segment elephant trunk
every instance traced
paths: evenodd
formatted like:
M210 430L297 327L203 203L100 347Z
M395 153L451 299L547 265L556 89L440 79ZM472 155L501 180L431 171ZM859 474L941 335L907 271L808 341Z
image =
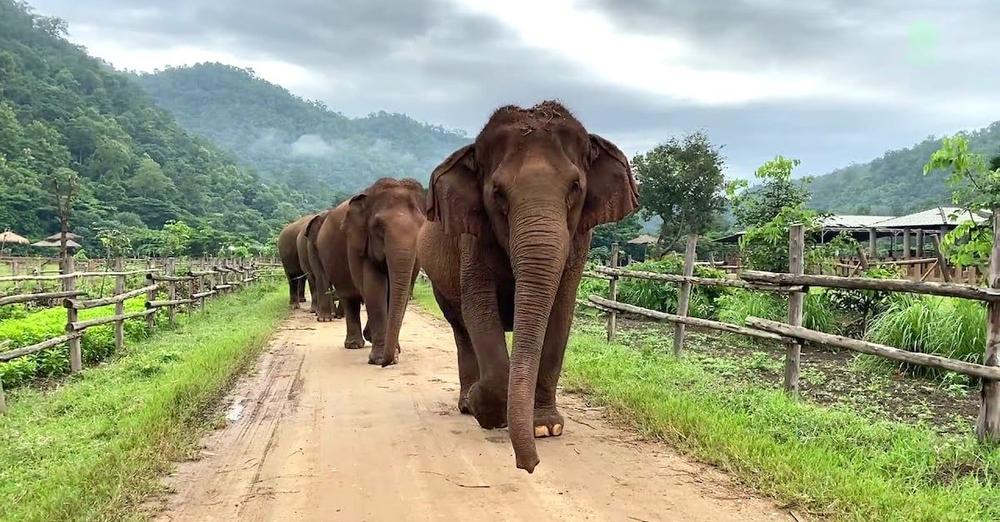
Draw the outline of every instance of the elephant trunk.
M540 362L548 319L563 274L569 244L564 205L541 205L518 212L511 218L510 254L515 281L514 314L514 345L508 383L508 426L517 466L531 473L539 462L534 442L534 399Z
M383 353L382 366L385 367L395 363L397 355L397 351L400 330L410 295L411 284L415 270L416 260L416 246L414 244L388 252L386 256L388 269L388 305L384 349ZM407 242L415 244L415 235Z

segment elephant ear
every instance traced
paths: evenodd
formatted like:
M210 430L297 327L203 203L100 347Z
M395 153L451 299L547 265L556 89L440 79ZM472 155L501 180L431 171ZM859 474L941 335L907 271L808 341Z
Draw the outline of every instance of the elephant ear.
M584 202L579 226L580 230L589 230L601 224L619 221L638 208L638 190L627 159L620 149L609 141L598 135L590 134L590 163L587 175L587 192Z
M484 227L485 217L479 176L475 165L473 145L469 144L457 150L433 171L428 189L426 206L428 220L442 222L446 234L453 236L465 233L478 236Z
M312 217L307 223L304 230L305 237L310 241L315 242L319 231L323 224L327 215L327 212L322 212Z
M348 246L352 249L363 254L366 253L368 244L367 207L367 195L363 193L354 196L349 200L348 209L346 216L342 224L342 229L346 235Z

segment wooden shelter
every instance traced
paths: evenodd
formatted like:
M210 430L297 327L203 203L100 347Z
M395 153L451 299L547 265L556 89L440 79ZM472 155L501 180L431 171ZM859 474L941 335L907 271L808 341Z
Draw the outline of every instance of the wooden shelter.
M61 240L58 239L54 241L46 239L32 244L31 246L38 247L57 247L57 248L61 246ZM71 239L67 239L67 248L72 249L77 249L82 247L82 245Z
M54 241L58 242L61 241L62 233L58 232L49 236L45 238L45 241ZM66 236L68 240L78 241L83 238L78 235L71 232L67 232Z

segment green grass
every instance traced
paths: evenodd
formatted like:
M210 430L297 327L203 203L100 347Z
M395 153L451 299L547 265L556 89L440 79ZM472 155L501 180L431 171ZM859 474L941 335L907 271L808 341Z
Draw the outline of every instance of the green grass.
M705 361L673 358L652 340L640 343L639 349L605 343L603 327L598 321L577 321L566 355L562 383L569 390L582 392L646 435L665 439L689 455L716 465L761 492L799 509L839 520L958 521L1000 519L1000 449L978 445L971 437L942 436L925 427L891 422L877 422L849 408L826 408L788 398L782 392L724 378ZM414 301L432 311L438 310L427 284L418 284Z
M205 414L244 368L251 364L280 320L288 314L284 296L277 285L262 286L212 302L186 324L128 348L127 353L111 364L89 368L55 391L47 393L25 388L12 393L11 411L0 419L0 520L65 520L138 518L135 509L147 495L159 489L158 477L194 445L206 424Z
M693 362L675 359L656 350L637 350L604 342L598 327L572 336L565 363L563 382L567 389L583 391L648 435L661 437L703 460L717 465L759 490L809 511L848 520L994 520L1000 517L1000 451L979 446L970 438L942 437L925 428L889 422L875 422L850 410L825 408L794 400L777 391L749 386L736 386Z
M872 322L868 335L871 341L907 350L935 354L971 362L981 362L985 345L985 332L986 310L982 303L961 299L930 296L915 296L903 299L897 299L880 315Z

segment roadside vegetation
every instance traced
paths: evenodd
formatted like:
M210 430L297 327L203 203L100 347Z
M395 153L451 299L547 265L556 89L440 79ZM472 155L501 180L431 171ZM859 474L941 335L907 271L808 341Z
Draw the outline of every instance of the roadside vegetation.
M287 313L286 298L277 284L263 284L208 303L205 312L196 314L173 329L166 328L141 343L130 343L121 357L105 365L88 367L56 389L45 391L28 387L12 390L10 411L0 419L0 520L58 520L121 519L133 516L142 500L159 489L158 477L170 469L171 462L184 457L210 422L206 414L236 377L254 361L271 333Z

